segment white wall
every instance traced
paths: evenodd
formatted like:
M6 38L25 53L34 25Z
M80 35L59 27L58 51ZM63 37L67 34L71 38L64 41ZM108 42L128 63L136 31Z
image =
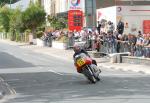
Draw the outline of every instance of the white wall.
M56 13L59 13L68 11L68 2L67 1L69 0L56 0L56 6L55 10L56 8Z
M117 26L117 22L119 21L120 17L121 19L124 23L125 25L127 22L128 26L128 27L123 30L125 30L124 33L126 34L131 33L137 35L137 34L139 30L143 31L143 21L146 20L150 20L150 6L112 6L114 7L110 7L99 9L97 11L97 21L100 21L102 19L106 19L107 21L111 20L110 21L114 22L115 26ZM99 13L101 13L101 16L98 18ZM136 29L136 31L132 31L132 29Z
M102 21L100 20L104 19L108 21L110 21L114 23L115 26L116 24L116 6L112 6L114 7L110 7L99 9L97 9L97 21Z
M144 15L142 16L148 15L149 17L150 13L150 6L121 6L117 6L118 9L120 7L121 9L120 13L119 11L117 11L117 15L131 15L135 16Z
M125 32L126 34L131 33L135 34L136 35L139 30L143 31L143 20L150 20L150 6L119 6L120 9L121 7L121 11L118 12L117 10L117 15L122 17L122 21L124 21L124 23L128 23L128 28L125 28ZM131 31L132 28L136 28L136 31L132 32L134 31Z
M47 15L50 15L51 13L51 0L44 0L44 9Z
M68 11L67 5L67 1L65 0L60 0L60 12L64 12Z

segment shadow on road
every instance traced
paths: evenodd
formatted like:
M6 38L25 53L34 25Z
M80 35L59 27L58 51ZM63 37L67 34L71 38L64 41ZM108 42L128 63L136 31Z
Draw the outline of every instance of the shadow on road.
M150 77L110 77L106 76L102 77L104 82L100 82L96 84L90 84L87 80L80 76L78 77L70 74L66 75L58 75L53 73L47 72L48 73L43 72L45 73L33 73L25 74L27 73L19 74L8 74L10 75L4 74L2 75L5 80L8 80L8 85L9 84L13 87L14 87L17 92L21 94L24 95L13 100L12 101L11 103L19 102L23 102L24 101L28 103L32 101L39 101L42 103L56 102L57 103L60 101L70 101L74 100L87 99L93 97L93 98L97 97L97 99L110 98L117 98L117 96L129 97L134 95L138 95L149 96L150 94L150 88L149 90L150 84ZM13 77L14 81L10 81L9 82Z
M34 65L30 63L24 61L13 56L9 54L4 52L0 52L0 69L9 68L23 68L30 67L34 67Z

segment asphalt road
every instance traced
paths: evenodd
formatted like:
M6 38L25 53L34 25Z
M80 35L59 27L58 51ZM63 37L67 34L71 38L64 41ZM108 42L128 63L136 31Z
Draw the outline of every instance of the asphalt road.
M11 98L7 98L4 103L149 103L150 99L150 76L141 73L125 72L117 70L110 70L102 68L102 73L101 75L102 81L95 84L90 84L81 74L77 74L72 62L70 62L59 59L42 54L33 52L28 50L19 48L19 46L13 46L6 44L0 42L0 75L11 87L15 89L16 95L11 96Z

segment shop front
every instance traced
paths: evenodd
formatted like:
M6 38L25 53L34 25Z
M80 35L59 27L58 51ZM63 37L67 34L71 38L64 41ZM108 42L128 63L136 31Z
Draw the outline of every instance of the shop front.
M124 34L127 34L131 33L137 35L137 34L139 30L143 32L144 33L150 33L150 6L112 6L114 7L110 7L99 9L97 9L97 21L103 21L101 20L110 21L114 23L115 27L116 28L119 21L125 22L124 23Z

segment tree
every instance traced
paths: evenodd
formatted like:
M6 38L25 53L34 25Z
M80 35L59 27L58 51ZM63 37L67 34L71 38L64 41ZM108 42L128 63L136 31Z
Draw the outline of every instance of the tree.
M15 40L16 39L16 36L18 36L18 35L16 35L17 32L21 32L22 29L23 28L23 25L22 25L22 20L21 20L22 13L19 8L15 9L12 10L11 15L9 17L10 18L10 22L9 22L10 23L9 26L10 26L11 38L12 40ZM19 34L19 33L18 34Z
M22 21L25 27L26 28L31 29L34 36L37 27L41 26L44 22L45 24L45 18L46 14L43 8L37 3L35 3L35 4L31 2L28 8L23 12L22 17Z
M6 33L9 31L9 26L10 18L9 17L11 13L11 10L9 8L5 7L1 8L0 9L0 23L2 27Z
M67 19L61 17L59 18L55 16L48 16L48 20L53 28L56 29L62 29L67 27Z
M2 7L6 4L12 4L18 2L20 0L0 0L0 7Z
M21 16L22 18L22 13L20 9L18 7L17 9L13 9L13 12L12 10L11 14L9 18L10 18L10 22L9 26L10 24L10 29L15 29L19 31L21 31L22 25L23 27Z
M55 30L57 26L56 25L56 24L58 20L56 17L57 16L50 16L49 14L48 19L48 20L51 26L52 26Z

